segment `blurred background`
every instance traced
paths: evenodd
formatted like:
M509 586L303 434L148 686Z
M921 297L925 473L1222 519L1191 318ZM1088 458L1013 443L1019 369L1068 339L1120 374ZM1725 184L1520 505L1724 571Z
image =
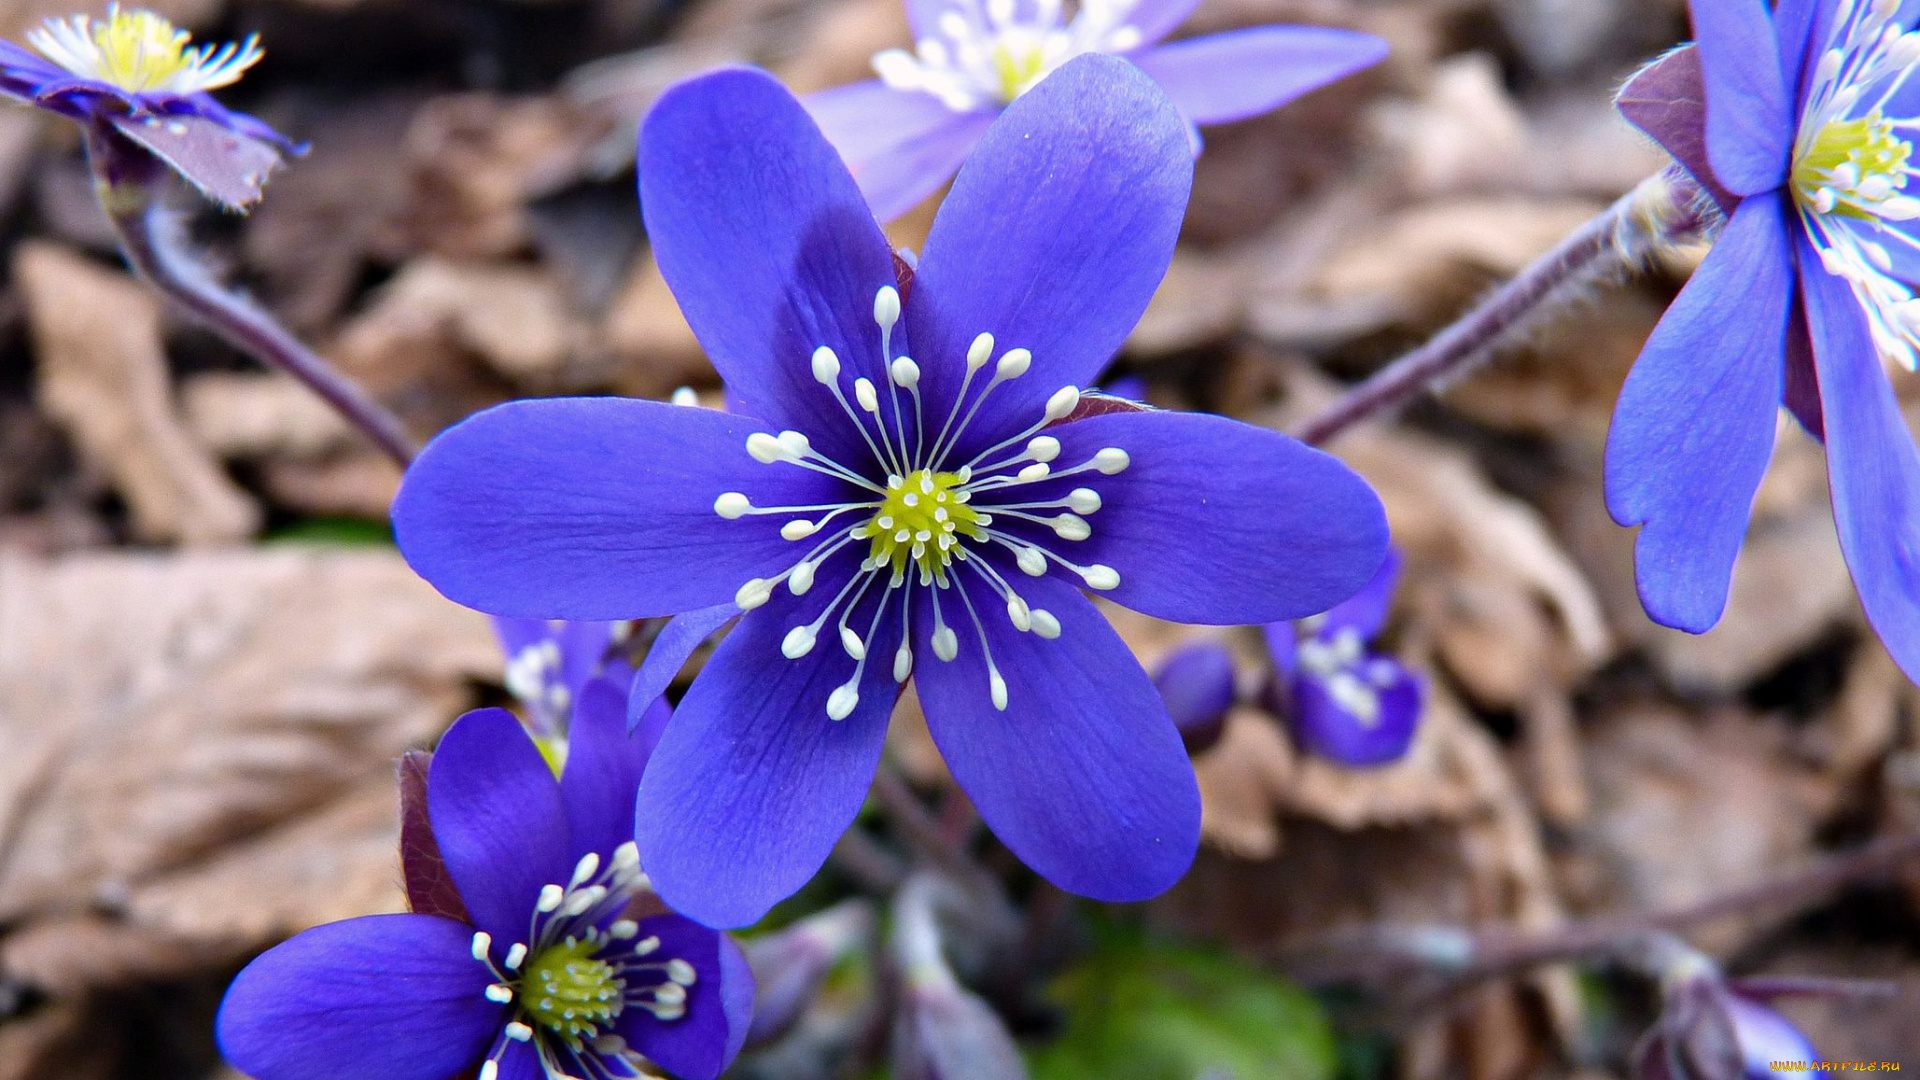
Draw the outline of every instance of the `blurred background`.
M1920 697L1866 631L1833 535L1820 448L1786 422L1722 627L1700 638L1654 627L1638 609L1629 534L1606 517L1599 472L1611 405L1630 362L1699 253L1678 252L1632 280L1599 284L1566 315L1400 421L1351 433L1332 447L1382 492L1407 563L1386 644L1428 679L1428 710L1409 756L1388 768L1349 770L1300 752L1272 714L1242 704L1196 763L1206 803L1206 845L1187 882L1148 906L1070 911L1063 933L1025 941L1029 985L993 999L1039 1077L1184 1079L1620 1077L1658 1004L1646 984L1599 964L1534 968L1413 1001L1326 950L1384 925L1449 927L1531 940L1598 918L1686 907L1875 839L1920 830ZM474 704L502 702L502 659L485 618L451 606L410 574L389 543L384 514L399 474L302 390L170 315L120 267L70 125L10 106L0 110L0 1080L235 1080L212 1045L211 1019L227 980L257 950L314 923L401 907L392 762ZM715 63L756 62L804 92L867 77L872 52L909 43L898 0L158 0L154 9L208 39L261 35L268 59L222 99L311 144L244 219L178 199L216 268L400 413L418 438L510 396L607 392L663 398L684 385L717 403L719 388L651 259L634 198L633 131L655 93ZM1182 35L1281 21L1359 27L1392 43L1387 62L1261 119L1208 130L1181 253L1113 374L1139 376L1150 401L1289 429L1349 382L1408 349L1664 163L1609 105L1622 78L1687 33L1682 0L1203 0ZM1920 1060L1920 869L1693 923L1688 939L1740 975L1831 975L1891 980L1895 997L1782 1005L1829 1059ZM854 956L787 1040L738 1067L741 1077L884 1077L885 1041L860 1027L884 985ZM1252 634L1174 627L1123 614L1118 623L1147 665L1199 637L1237 650L1246 701L1269 675ZM943 799L946 780L909 697L897 715L893 754L925 799ZM76 10L36 0L0 4L0 35ZM831 867L783 919L858 891ZM926 206L889 230L896 243L917 248L932 217ZM1900 385L1920 421L1920 381ZM1016 899L1045 903L1017 874Z

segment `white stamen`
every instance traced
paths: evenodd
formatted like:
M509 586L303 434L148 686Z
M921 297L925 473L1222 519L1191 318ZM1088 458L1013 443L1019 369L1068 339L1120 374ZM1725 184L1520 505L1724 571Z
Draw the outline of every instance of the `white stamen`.
M854 685L849 684L839 686L830 694L826 709L828 717L835 721L844 720L857 706L859 699L858 690Z
M983 332L976 336L969 348L966 360L969 375L976 372L986 364L992 353L996 341L992 334Z
M505 961L505 969L510 970L518 970L524 961L528 951L526 944L522 943L516 943L509 948Z
M784 524L779 532L785 540L795 541L803 539L816 533L820 527L818 523L802 519L795 519Z
M812 355L811 360L812 373L816 381L824 385L831 385L835 383L840 372L841 365L836 353L830 348L824 345L817 348Z
M1067 499L1068 506L1076 513L1084 515L1089 515L1098 511L1103 504L1100 495L1090 488L1082 487L1075 489L1068 494Z
M802 562L795 566L789 578L788 585L793 595L800 596L810 590L815 580L817 564L810 562Z
M1004 679L996 667L989 666L989 679L991 700L996 710L1005 711L1008 705L1008 689Z
M890 373L892 380L897 386L908 389L916 388L920 377L920 370L917 364L909 358L904 356L894 360L890 368Z
M1061 634L1061 626L1056 617L1048 611L1036 608L1031 610L1030 615L1034 633L1043 639L1052 640L1059 638Z
M864 411L877 414L879 410L877 393L873 383L867 379L862 377L855 380L855 395L857 403Z
M1087 586L1096 590L1105 591L1117 588L1120 582L1119 574L1111 567L1101 564L1096 564L1085 568L1081 572L1081 577Z
M590 852L580 858L570 881L570 887L578 887L594 877L598 873L600 860L598 854Z
M513 1021L504 1026L504 1034L509 1038L522 1043L528 1042L532 1038L533 1032L531 1027L523 1022Z
M735 604L744 611L752 610L765 604L771 597L772 583L765 579L753 578L741 586L736 593Z
M952 661L958 656L958 645L957 636L950 626L939 626L932 635L931 642L936 656L943 661Z
M849 657L857 661L864 659L866 654L866 646L857 633L843 624L839 631L843 647Z
M1051 462L1056 459L1060 452L1061 446L1057 438L1042 435L1034 437L1027 445L1026 452L1027 457L1039 462Z
M1045 407L1044 416L1047 421L1059 420L1071 413L1079 405L1080 395L1079 389L1069 386L1056 391L1049 399Z
M1030 369L1032 357L1030 350L1022 348L1016 348L1008 351L1000 357L996 367L996 378L1003 381L1015 379L1023 375Z
M487 987L484 992L484 996L489 1000L499 1004L506 1004L511 1002L514 996L512 988L502 984L494 984Z
M884 286L877 291L874 302L873 315L875 322L884 329L889 329L900 319L901 309L901 297L894 286Z
M471 943L471 952L474 959L484 963L489 960L491 944L491 935L482 931L474 933Z
M785 635L781 648L782 654L789 660L797 659L808 654L815 645L817 636L813 628L804 625L794 627Z
M751 510L752 506L747 496L738 492L726 492L715 498L714 511L725 520L736 520Z

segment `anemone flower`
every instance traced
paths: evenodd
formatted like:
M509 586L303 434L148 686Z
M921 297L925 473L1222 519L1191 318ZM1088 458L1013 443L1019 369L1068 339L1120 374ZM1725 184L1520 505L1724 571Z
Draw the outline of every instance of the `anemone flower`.
M878 78L812 94L807 106L849 165L878 217L886 222L912 208L950 178L1000 111L1068 61L1091 52L1124 56L1158 81L1191 126L1219 124L1259 115L1379 61L1387 54L1387 43L1373 35L1334 28L1272 25L1162 43L1192 10L1197 0L1082 0L1069 18L1059 0L907 0L906 9L915 42L914 50L889 49L873 57ZM1190 132L1194 152L1201 146L1197 132Z
M1153 685L1086 592L1170 621L1225 624L1268 622L1327 609L1361 588L1384 558L1387 525L1377 496L1338 460L1272 431L1206 415L1084 408L1079 400L1138 319L1170 262L1192 178L1184 121L1156 85L1123 60L1078 58L1005 110L956 179L909 282L841 160L795 98L765 73L735 68L687 81L662 96L640 134L641 201L655 255L687 318L736 398L738 413L612 397L509 402L439 435L405 477L394 508L397 540L412 566L451 599L498 615L595 620L685 614L703 634L714 618L741 617L681 700L639 787L639 821L688 824L640 831L641 860L668 904L712 926L747 924L811 878L864 801L896 698L910 677L947 764L995 833L1028 864L1071 892L1111 901L1159 894L1185 871L1197 848L1200 804L1180 737Z
M1635 561L1640 595L1649 616L1666 625L1701 633L1720 620L1757 489L1774 447L1778 409L1784 402L1825 445L1839 541L1869 621L1908 677L1920 679L1920 454L1893 392L1888 369L1914 369L1919 338L1920 200L1910 194L1912 138L1920 126L1920 86L1909 82L1920 56L1919 4L1897 0L1783 0L1771 10L1760 0L1692 0L1698 45L1668 57L1628 86L1621 107L1700 181L1728 216L1713 248L1647 342L1620 395L1607 448L1606 489L1609 510L1622 525L1640 525Z

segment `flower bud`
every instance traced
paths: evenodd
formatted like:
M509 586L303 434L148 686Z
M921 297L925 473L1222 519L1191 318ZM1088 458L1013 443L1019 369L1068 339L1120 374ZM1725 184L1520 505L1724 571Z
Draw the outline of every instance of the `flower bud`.
M807 918L775 934L746 943L746 953L755 978L756 991L753 1015L747 1038L749 1047L773 1042L791 1031L812 1005L828 976L842 958L872 937L878 921L871 903L854 898Z
M1188 645L1173 652L1162 661L1154 677L1154 681L1190 753L1198 753L1210 747L1220 736L1226 714L1235 702L1235 674L1232 655L1224 646L1210 641Z
M980 998L961 987L944 964L935 964L907 973L907 987L895 1021L892 1054L892 1075L898 1080L1026 1080L1027 1073L1013 1039L998 1015Z

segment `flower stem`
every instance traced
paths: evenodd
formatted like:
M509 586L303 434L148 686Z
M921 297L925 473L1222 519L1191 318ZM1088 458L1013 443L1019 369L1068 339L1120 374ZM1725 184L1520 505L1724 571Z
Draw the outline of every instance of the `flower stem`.
M396 416L292 336L267 311L216 284L185 247L177 225L155 197L157 184L127 182L122 150L108 142L108 136L90 131L87 144L101 204L115 230L126 259L137 274L162 295L239 350L289 374L316 393L403 469L412 461L416 448Z
M1442 386L1486 362L1516 332L1563 308L1584 286L1604 276L1634 268L1658 245L1697 232L1706 224L1700 188L1684 172L1674 168L1647 179L1422 346L1372 375L1301 427L1296 436L1308 444L1322 445L1363 421L1404 406L1423 391Z

